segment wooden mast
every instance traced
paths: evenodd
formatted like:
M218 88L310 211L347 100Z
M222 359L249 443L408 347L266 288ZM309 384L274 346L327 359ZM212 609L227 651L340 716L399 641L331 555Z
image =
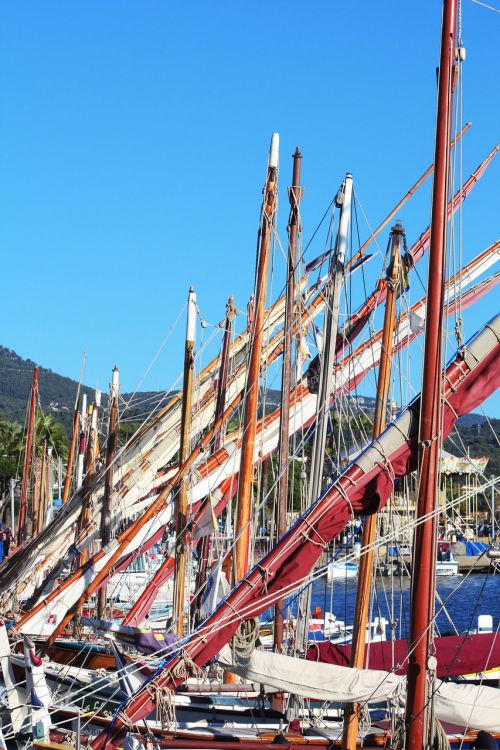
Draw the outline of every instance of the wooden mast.
M82 396L82 404L80 418L80 423L79 446L77 466L76 489L78 490L82 487L83 481L85 456L86 436L87 418L88 420L87 411L87 396L84 392Z
M63 504L66 503L69 497L71 486L74 461L78 436L78 430L80 419L80 413L77 405L75 409L73 422L72 433L66 469L66 474L64 484L62 500Z
M220 366L218 378L218 387L214 421L218 421L224 412L229 371L229 360L232 334L233 322L236 312L234 297L231 295L228 300L226 308L226 315L224 323L224 332ZM214 453L222 446L225 424L221 428L215 436L212 445L211 452Z
M432 652L433 619L434 615L437 517L436 512L441 441L442 401L441 365L442 361L442 333L446 255L447 213L447 190L448 186L453 74L457 8L457 0L444 0L438 87L438 101L435 146L435 166L433 187L428 274L428 286L419 435L419 475L417 509L417 518L426 520L417 525L414 539L412 568L419 573L414 576L412 586L406 716L406 750L421 750L429 744L431 732L429 702L428 662Z
M20 510L18 524L17 545L20 546L24 540L25 536L26 513L27 507L27 500L29 484L29 476L34 432L36 403L38 392L38 378L39 368L35 365L33 376L30 398L28 423L26 440L21 498Z
M372 436L374 440L385 430L387 411L387 402L390 380L396 305L400 285L401 257L401 241L405 230L399 223L391 229L392 241L391 256L387 274L387 291L375 409ZM361 554L358 576L357 596L354 616L350 666L361 669L364 667L365 644L372 575L374 545L377 519L377 514L366 516L363 530ZM347 704L345 708L342 746L343 750L356 750L359 704Z
M103 502L102 506L100 530L101 540L101 547L105 547L111 540L111 503L113 487L113 470L118 438L118 406L119 384L119 369L115 366L112 372L112 381L110 386L109 405L109 416L108 433L106 451L106 459ZM97 592L97 608L98 618L103 618L105 613L107 598L107 588L106 584Z
M288 229L289 240L288 245L287 278L283 345L280 427L278 453L278 488L276 530L276 538L280 539L286 531L286 521L289 467L289 425L292 353L292 338L295 319L295 277L297 261L297 239L300 228L300 204L303 190L300 186L302 154L297 147L293 157L293 164L292 187L288 190L290 206ZM274 624L274 651L281 653L283 645L283 628L284 620L283 615L284 599L276 601Z
M34 497L33 533L40 533L44 526L45 507L46 499L46 489L47 479L46 475L47 467L47 444L45 441L44 443L40 467L40 474L39 481L38 498Z
M315 429L312 453L309 489L309 500L310 504L320 496L321 492L328 420L334 375L333 369L335 359L338 328L338 314L341 290L343 282L348 233L351 211L352 187L352 175L348 172L336 196L335 205L341 209L335 246L331 255L329 269L329 277L324 289L325 305L325 315L323 329L323 350L321 354ZM309 615L311 590L308 586L303 592L299 600L299 613L296 640L297 651L305 650L308 638Z
M214 421L219 422L224 412L229 371L229 362L233 323L236 312L233 295L228 300L224 324L224 331L217 388L217 396L215 410ZM199 542L199 565L196 580L196 595L192 607L192 619L196 624L199 619L199 612L206 581L210 552L211 536L207 535ZM225 425L223 422L220 429L215 436L211 448L211 454L215 453L222 446L225 430Z
M74 410L74 415L70 445L66 469L66 473L62 497L62 504L66 503L69 497L71 489L76 448L79 436L80 415L79 406L80 391L85 367L86 357L86 353L84 353L82 363L75 401Z
M251 505L251 496L256 429L258 396L258 384L261 361L266 292L271 240L277 203L277 183L279 140L278 134L274 133L272 137L263 201L261 221L259 231L255 298L253 310L253 326L248 370L242 435L243 439L241 454L239 476L233 571L234 583L239 582L245 575L248 569Z
M95 403L90 405L89 404L87 421L88 427L88 433L86 451L86 461L85 470L82 487L83 491L82 498L82 507L78 523L80 531L86 528L90 521L91 517L91 494L93 489L96 470L96 465L98 454L98 419L101 400L101 391L95 390ZM89 559L89 551L88 547L83 547L79 556L79 564L82 565Z
M187 523L189 485L189 475L184 475L180 482L176 505L176 534L175 571L173 609L173 621L177 634L181 636L184 634L184 618L185 578L186 572L188 548ZM196 321L196 296L191 286L188 294L187 311L187 322L185 346L183 388L181 420L180 451L179 465L183 465L190 455L192 400L192 392L194 369L194 356Z

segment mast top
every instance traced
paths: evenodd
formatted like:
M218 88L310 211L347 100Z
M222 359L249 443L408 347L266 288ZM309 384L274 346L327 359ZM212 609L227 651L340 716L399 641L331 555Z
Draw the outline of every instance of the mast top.
M269 155L268 168L278 168L279 154L279 135L276 131L272 136Z
M197 309L196 300L196 295L193 286L190 286L188 297L187 308L187 318L186 337L186 341L193 342L193 344L195 340L196 324L196 313Z

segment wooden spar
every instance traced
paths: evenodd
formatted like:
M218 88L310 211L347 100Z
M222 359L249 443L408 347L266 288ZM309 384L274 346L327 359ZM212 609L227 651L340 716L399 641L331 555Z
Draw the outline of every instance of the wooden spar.
M95 390L95 404L89 405L87 422L89 426L87 442L85 474L83 480L82 508L79 520L79 527L80 531L86 528L90 522L91 516L91 494L93 489L96 470L96 466L98 446L98 418L101 399L101 394L99 390ZM83 547L79 556L80 565L85 563L89 557L89 552L88 547Z
M410 188L406 194L390 212L376 229L372 233L366 241L352 257L349 263L350 268L360 259L367 248L400 210L409 199L431 174L434 170L434 163L428 167L428 168L415 184ZM467 122L454 139L451 146L454 147L471 126L471 122Z
M401 264L401 247L404 230L400 224L396 224L391 230L392 244L390 261L387 274L387 294L384 319L372 438L376 438L385 430L387 411L387 403L390 381L393 341L396 318L396 303L400 286ZM350 666L360 669L364 668L365 645L372 577L373 559L377 514L366 516L364 522L355 611L354 616ZM342 750L356 750L357 741L359 704L346 704L344 711L344 719L342 745Z
M224 324L224 332L221 355L221 359L218 378L217 395L214 420L218 421L224 412L229 371L229 360L233 325L233 321L236 314L236 309L233 296L230 295L226 308L226 314ZM201 603L205 587L210 553L211 535L207 534L201 541L199 545L199 565L196 580L196 595L193 601L191 612L193 623L198 624ZM215 453L222 445L226 426L222 423L220 431L215 435L210 452Z
M223 414L225 407L226 395L229 372L229 360L231 344L233 321L236 314L236 308L234 302L234 297L231 295L228 300L224 325L224 332L218 380L218 387L214 418L216 422ZM217 451L221 446L223 440L224 424L221 429L214 438L211 451L213 453Z
M105 547L111 541L111 505L113 486L113 470L118 440L118 407L119 385L119 369L115 366L112 372L112 381L110 386L109 403L109 413L108 432L106 450L106 460L104 484L104 492L102 505L100 529L101 541L101 547ZM107 601L107 588L105 584L97 593L97 614L99 619L104 618Z
M46 500L46 475L47 453L47 444L45 441L43 448L42 457L40 465L40 474L39 483L38 498L34 498L34 514L33 533L39 533L43 529L44 523L44 508Z
M46 494L46 498L44 510L44 522L41 530L46 527L52 518L53 512L53 493L54 477L53 454L53 446L49 445L47 448L47 471Z
M289 240L288 245L287 278L285 315L283 335L283 350L280 425L278 453L278 483L276 519L276 539L280 539L286 531L286 521L288 486L290 396L291 384L292 354L292 331L295 320L295 279L297 259L297 239L300 228L300 204L303 190L300 186L301 176L301 164L302 156L300 151L297 147L293 157L292 187L288 190L290 206L288 229ZM274 624L274 650L281 654L283 644L283 630L284 620L283 615L284 599L276 601Z
M241 454L239 475L233 569L234 583L239 582L245 575L248 569L252 485L258 398L258 385L261 363L266 292L271 240L277 203L277 183L279 136L275 132L272 137L263 202L259 235L253 323L246 389L243 425L243 441Z
M36 403L38 392L38 377L39 369L35 365L33 376L30 398L28 422L25 451L20 510L18 523L17 544L19 547L25 539L25 531L27 502L29 483L29 476L34 432Z
M337 204L341 210L339 225L335 248L331 258L329 273L329 278L325 292L325 308L324 339L318 390L317 420L316 424L312 458L310 489L310 501L314 501L321 494L322 476L328 419L333 380L333 369L338 328L338 312L344 271L349 221L350 220L352 189L352 176L347 174L336 198Z
M452 112L452 89L457 11L457 0L444 0L439 71L435 147L435 163L430 233L430 242L421 406L419 429L419 474L417 508L417 519L426 519L417 525L414 540L412 569L419 572L412 580L406 719L406 750L419 750L432 744L432 734L428 672L432 662L433 619L434 615L437 520L436 514L440 451L441 447L442 395L441 369L447 222L447 192L449 172L450 140Z
M74 415L70 445L68 456L64 486L62 497L62 503L65 504L69 498L73 476L73 472L76 449L79 433L80 416L79 407L79 399L82 380L85 366L86 354L84 353L78 386L75 400L74 411Z
M78 453L77 470L76 489L79 490L82 486L83 482L85 454L86 438L87 414L87 396L84 392L82 396L82 403L80 420L79 448Z
M350 223L352 191L352 175L348 173L339 189L334 204L341 209L335 246L330 256L329 277L324 290L325 304L325 313L323 329L323 349L321 353L315 428L312 452L309 491L309 503L312 504L321 494L327 430L333 384L340 297L344 274L349 223ZM307 644L308 636L311 588L307 587L302 593L299 600L299 614L297 626L296 647L299 651L304 650Z
M63 504L67 502L70 494L74 461L78 436L78 431L80 419L80 413L77 406L75 410L74 415L72 433L66 469L66 474L64 484L62 500Z
M36 535L38 526L38 511L40 483L40 468L41 462L36 453L36 447L33 462L33 482L32 487L31 500L28 504L29 506L29 526L32 535Z
M175 571L173 605L173 622L178 636L184 636L184 618L185 580L187 564L188 546L187 521L189 488L187 474L182 477L179 487L176 504L176 536ZM188 294L187 311L187 322L185 346L183 388L180 443L180 464L184 463L190 455L191 428L193 377L194 373L194 355L196 324L196 296L191 286Z

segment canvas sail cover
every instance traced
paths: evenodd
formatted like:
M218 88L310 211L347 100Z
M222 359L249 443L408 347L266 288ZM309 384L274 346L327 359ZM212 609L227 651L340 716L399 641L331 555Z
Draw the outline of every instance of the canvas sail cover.
M437 663L437 677L444 678L481 672L500 667L500 637L494 633L473 635L438 637L434 639ZM367 647L365 655L365 668L377 670L393 670L398 674L406 674L408 661L408 640L397 640L393 642L388 641L371 643ZM351 646L336 644L329 641L322 641L308 647L307 660L341 666L350 666Z
M233 663L231 649L226 646L219 658L219 662L246 679L272 690L290 692L307 698L345 703L354 702L366 704L390 701L404 705L406 693L406 678L388 671L360 669L311 662L279 654L254 650L246 661ZM489 731L500 731L500 690L492 688L467 684L444 683L438 680L433 692L435 713L440 720L464 727Z

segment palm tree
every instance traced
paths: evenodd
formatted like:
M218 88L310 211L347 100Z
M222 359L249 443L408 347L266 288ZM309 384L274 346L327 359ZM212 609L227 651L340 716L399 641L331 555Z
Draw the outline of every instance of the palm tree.
M0 476L9 478L16 476L21 457L23 442L22 428L18 424L9 422L4 417L0 416Z
M40 413L36 415L35 426L35 436L34 443L37 456L43 453L45 443L48 447L52 447L56 457L60 456L64 460L68 454L68 437L65 429L62 423L56 421L52 415L45 415Z

